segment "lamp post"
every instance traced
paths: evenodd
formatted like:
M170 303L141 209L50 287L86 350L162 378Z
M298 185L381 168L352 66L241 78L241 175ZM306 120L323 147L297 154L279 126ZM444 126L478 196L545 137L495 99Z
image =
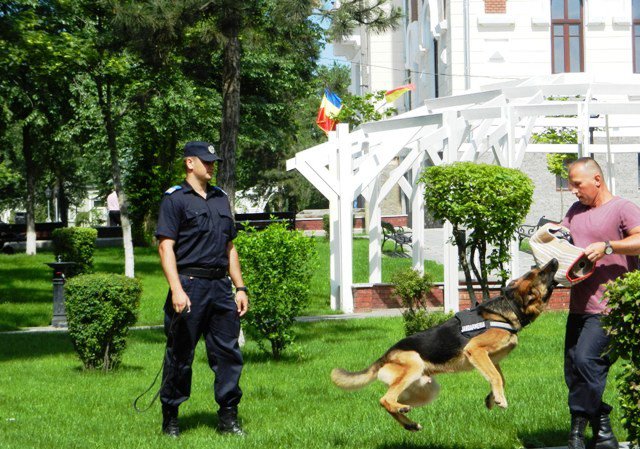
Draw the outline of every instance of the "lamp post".
M52 192L49 186L48 185L45 189L45 194L47 201L47 222L51 222L50 211L50 201L52 196Z
M60 256L58 256L57 261L45 264L53 269L53 276L52 280L53 288L53 312L52 327L67 327L67 323L66 310L64 300L64 285L66 281L65 273L77 264L74 262L62 262Z

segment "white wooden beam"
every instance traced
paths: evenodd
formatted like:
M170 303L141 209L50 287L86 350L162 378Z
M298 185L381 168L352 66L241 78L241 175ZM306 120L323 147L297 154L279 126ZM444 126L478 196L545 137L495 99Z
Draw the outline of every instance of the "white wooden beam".
M410 197L412 226L412 268L424 275L424 261L425 257L424 250L424 241L425 227L424 212L424 184L420 183L419 180L424 166L425 154L423 151L419 151L419 156L415 161L412 167L411 176L413 187Z
M341 274L340 263L341 259L340 254L340 201L338 193L329 198L330 220L329 224L330 236L330 305L332 310L340 310L340 296ZM338 148L336 132L329 132L329 141L331 145L328 152L329 166L329 170L333 177L339 180Z
M352 171L351 164L352 159L351 152L351 147L348 138L349 131L348 124L337 124L337 134L339 177L340 189L339 210L340 270L340 309L345 313L353 313L354 307L352 290L353 278L352 260L353 256L353 192L351 188Z
M382 250L381 246L382 242L381 209L378 202L380 186L379 178L377 178L371 186L370 193L369 207L367 211L369 215L368 223L369 251L369 283L380 283L382 274Z

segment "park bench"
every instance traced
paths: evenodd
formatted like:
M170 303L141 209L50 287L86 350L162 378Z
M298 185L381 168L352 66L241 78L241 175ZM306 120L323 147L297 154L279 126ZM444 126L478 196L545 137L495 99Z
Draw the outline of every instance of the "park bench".
M407 232L404 228L400 226L396 227L388 222L382 221L383 235L382 250L384 250L384 245L387 240L393 241L395 245L394 248L394 252L398 252L397 251L398 246L400 246L401 251L404 252L404 245L412 246L412 241L411 232Z
M518 238L520 242L526 238L530 238L539 228L548 223L560 223L556 220L548 219L544 216L541 216L536 225L530 225L524 224L517 228L516 233L518 234Z

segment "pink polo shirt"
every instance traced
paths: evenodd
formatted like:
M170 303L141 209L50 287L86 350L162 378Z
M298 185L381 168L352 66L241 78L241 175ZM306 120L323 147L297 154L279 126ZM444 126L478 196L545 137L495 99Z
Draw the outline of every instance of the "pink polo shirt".
M627 236L629 231L635 227L640 226L640 208L628 200L616 196L612 199L599 207L589 207L576 202L571 206L562 222L563 225L569 228L575 245L584 248L594 242L613 241L620 240ZM628 256L615 254L605 256L597 262L595 271L589 278L571 287L570 312L578 314L597 314L606 312L606 300L602 300L606 288L604 284L617 278L627 272L637 270L640 266L637 256Z

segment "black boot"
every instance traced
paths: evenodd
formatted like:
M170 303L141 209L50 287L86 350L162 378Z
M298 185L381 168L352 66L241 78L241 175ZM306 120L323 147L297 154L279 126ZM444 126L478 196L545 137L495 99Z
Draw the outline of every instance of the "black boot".
M589 446L590 449L619 449L619 444L612 430L609 414L611 412L601 412L600 415L591 420L594 438Z
M180 434L178 422L178 407L163 404L162 407L163 422L162 423L162 432L165 434L174 438L177 438Z
M585 449L585 444L584 435L587 424L587 418L582 415L572 414L571 419L571 429L569 437L567 449Z
M218 424L217 429L219 433L224 434L231 434L239 436L245 436L246 434L241 427L238 421L237 414L237 407L222 407L218 412Z

